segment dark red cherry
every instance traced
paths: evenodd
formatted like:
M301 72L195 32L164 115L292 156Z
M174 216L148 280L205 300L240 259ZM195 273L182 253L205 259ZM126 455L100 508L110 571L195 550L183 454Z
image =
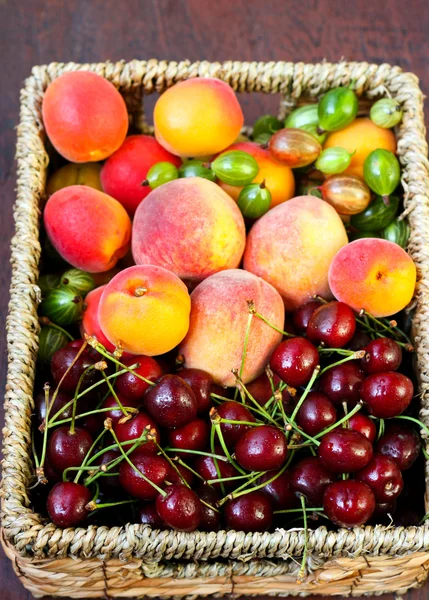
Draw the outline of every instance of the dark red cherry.
M162 376L162 370L159 364L153 358L146 356L132 356L122 360L123 364L129 367L137 363L140 365L132 372L128 372L121 375L116 379L116 390L120 396L132 400L141 400L144 394L151 385L136 376L136 374L140 375L150 381L154 382Z
M171 447L191 450L205 450L208 445L209 439L210 428L207 422L203 419L197 418L181 427L170 431L168 435L169 439L169 444ZM185 458L189 458L190 454L177 452L177 454Z
M107 474L100 477L98 480L104 491L111 490L116 490L120 488L119 476L115 475L108 476ZM106 450L97 460L96 458L95 464L99 466L106 465L115 460L121 456L121 452L114 450ZM110 469L111 472L118 472L120 464L119 462L118 465ZM108 473L109 471L105 472Z
M388 524L391 522L391 518L394 514L396 510L396 501L394 500L391 502L381 503L377 503L371 520L375 524Z
M72 400L71 396L58 390L57 395L53 404L50 408L50 418L54 417L58 411L61 411L57 418L56 420L66 419L72 417L72 403L66 410L60 410ZM46 411L45 392L41 392L35 396L35 414L38 425L44 422L46 415ZM51 387L49 391L49 403L51 403L54 391Z
M89 489L80 484L72 482L59 482L53 487L48 496L46 505L49 516L55 525L64 528L75 527L81 524L87 517L89 513L85 506L91 501L91 493Z
M137 522L141 524L148 525L153 529L164 529L168 528L158 514L155 503L155 502L143 504L137 513Z
M48 459L53 469L60 473L69 467L76 467L80 466L87 453L91 446L93 441L91 435L86 430L76 427L74 433L71 433L68 426L61 426L52 433L48 442L47 453Z
M267 495L274 509L279 510L291 509L298 505L298 501L291 483L291 474L289 471L285 471L260 490ZM258 483L262 483L268 481L274 477L279 470L271 471L261 476Z
M401 492L404 486L401 472L395 462L385 456L376 454L368 465L356 473L355 478L367 484L372 489L377 503L391 502L397 498Z
M122 423L117 422L113 428L120 443L121 442L138 439L142 435L145 430L150 431L155 435L155 439L144 441L139 447L139 452L142 454L157 454L158 448L155 442L156 441L160 444L160 432L153 419L142 410L130 419ZM124 447L128 450L132 445Z
M384 373L376 373L368 376L362 383L360 389L360 394L370 414L378 418L391 418L399 415L404 412L409 405L412 399L414 391L413 385L410 379L403 374L392 371Z
M310 392L299 409L296 419L297 424L301 427L304 432L311 436L314 436L336 422L337 418L335 407L328 397L319 392Z
M291 474L291 485L297 494L302 494L309 505L316 507L321 505L323 498L324 491L328 485L335 481L335 477L322 463L319 458L313 456L302 459L293 468Z
M221 418L229 420L238 421L255 422L255 418L246 406L241 403L233 401L226 401L217 407L218 414ZM221 423L221 430L224 440L228 447L234 447L239 438L251 428L251 425L239 424Z
M197 402L199 415L208 414L209 410L213 404L210 394L213 392L218 393L222 396L222 390L214 388L219 388L214 383L213 377L208 373L200 369L192 368L186 368L179 371L178 375L191 387L195 395Z
M417 432L410 427L393 423L389 423L385 433L378 442L376 449L378 453L388 457L393 460L401 471L407 470L412 466L419 455L421 450L421 441Z
M119 479L121 487L132 496L142 500L154 500L158 495L158 491L152 486L150 482L154 483L159 487L163 487L170 473L171 468L168 462L161 456L145 455L138 453L132 453L130 456L131 461L138 471L137 471L125 460L120 464L119 473ZM142 474L151 481L146 481L141 474Z
M100 434L104 427L104 420L101 412L96 414L92 414L82 418L77 419L78 426L89 432L93 439L94 439Z
M360 387L365 377L365 373L359 365L357 361L350 361L331 368L324 373L320 378L319 383L319 391L326 395L336 406L341 406L343 402L347 402L349 406L354 406L360 399Z
M202 486L195 490L201 502L202 518L199 526L199 530L204 531L220 531L222 524L222 515L220 511L214 510L218 501L220 500L220 494L215 490L207 486ZM209 504L212 508L206 505Z
M79 382L80 378L87 368L95 364L98 361L85 349L81 355L76 359L79 349L73 347L67 346L56 351L53 356L51 362L51 371L55 384L58 385L64 375L64 379L61 384L61 391L73 394ZM92 370L85 375L81 387L82 390L91 385L96 381L99 376L98 371ZM64 374L71 365L73 365L67 375Z
M100 414L103 420L110 418L114 425L121 419L122 419L126 416L119 407L119 406L114 396L113 395L107 397L104 401L101 408L105 409L110 408L113 410L106 411ZM125 398L122 396L118 395L119 400L124 408L137 408L141 405L141 401L134 399L134 400Z
M268 497L261 491L254 491L230 501L225 505L225 518L227 527L237 531L252 532L262 532L269 529L273 520L273 511Z
M304 304L297 308L293 315L293 325L296 331L301 335L305 335L311 317L317 308L321 307L321 302L314 300Z
M353 430L357 431L363 435L372 443L374 443L377 433L375 424L373 420L366 415L360 412L351 416L348 422L348 427Z
M44 467L44 474L47 480L48 480L48 485L52 487L52 485L62 480L62 478L61 474L54 470L52 466L51 466L49 461L46 457L44 464L43 469Z
M322 462L327 469L335 473L346 473L355 472L365 467L371 461L373 454L373 448L371 443L367 438L357 431L346 428L338 428L324 435L318 448L318 453Z
M272 397L273 393L270 381L265 372L262 375L246 385L247 390L252 397L263 407ZM290 396L286 389L282 391L283 405L286 406L290 401ZM273 379L274 389L277 390L282 380L277 375L273 374Z
M400 346L393 339L387 338L378 338L369 342L364 349L366 353L363 359L360 361L365 371L370 374L391 371L396 371L400 366L402 359L402 351Z
M309 341L302 337L285 339L274 351L270 360L270 366L273 372L281 378L284 382L293 387L297 387L302 385L306 385L310 380L314 370L319 363L319 355L316 347Z
M354 334L352 338L346 347L350 350L357 351L362 349L372 340L367 333L359 329L356 329Z
M215 464L213 458L208 456L197 456L194 462L195 471L206 481L213 480L217 480L218 476ZM218 460L217 463L221 478L230 478L239 475L238 471L229 463ZM237 482L233 480L234 481L224 482L225 489L231 489L237 487ZM218 490L221 484L215 483L211 485ZM222 452L215 452L222 455Z
M201 503L196 493L189 488L179 484L174 484L167 487L165 497L159 494L156 499L156 508L159 515L169 526L176 530L189 532L197 529L201 522L202 518L202 512Z
M352 309L346 304L341 302L334 301L322 305L314 311L309 321L307 329L307 335L308 339L316 343L323 343L327 346L333 348L341 348L347 345L351 340L355 332L356 324L355 316Z
M194 480L194 476L192 472L188 469L179 463L174 463L179 473L170 465L170 472L168 476L168 483L175 483L184 484L185 481L188 485L192 485Z
M235 447L235 453L238 463L245 469L252 471L268 471L281 467L285 461L287 456L287 442L284 433L276 427L269 425L254 427L244 434L238 441Z
M349 528L359 526L365 524L372 516L374 512L376 503L374 495L371 489L363 482L349 479L334 482L326 488L323 500L324 512L333 523L341 527Z
M181 378L175 375L164 375L155 386L148 390L144 397L144 405L147 411L160 426L170 429L181 427L185 425L196 418L198 407L196 397L190 386Z

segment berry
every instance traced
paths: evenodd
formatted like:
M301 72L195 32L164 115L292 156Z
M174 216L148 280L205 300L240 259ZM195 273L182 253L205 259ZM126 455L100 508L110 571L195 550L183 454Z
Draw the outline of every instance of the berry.
M252 471L267 471L279 468L285 462L287 455L287 443L286 438L283 432L277 428L270 425L264 425L253 428L244 434L238 441L235 447L236 458L239 464L245 469Z
M186 483L191 486L194 480L194 476L192 472L181 464L177 463L176 465L177 471L171 466L170 472L168 476L168 483L174 483L184 484Z
M222 518L220 512L212 509L202 502L201 502L202 518L199 527L200 531L219 531L222 524ZM219 493L215 490L207 486L202 486L195 491L200 500L209 504L215 508L217 503L220 499Z
M327 486L335 481L335 477L330 471L326 469L319 458L315 457L307 457L298 462L293 469L291 475L291 485L297 494L302 494L310 506L320 506L322 502L324 492Z
M273 394L270 381L266 373L264 373L247 385L247 390L252 397L263 407L271 398ZM290 396L286 389L282 391L283 405L286 406L290 400ZM277 375L273 374L273 380L274 388L277 390L281 381Z
M372 490L363 482L352 480L341 480L333 483L326 488L323 499L324 512L333 523L339 526L348 528L355 527L365 524L371 517L374 512L376 503Z
M311 317L317 308L321 306L321 302L314 300L304 304L297 308L293 315L293 325L295 329L298 333L303 335L306 333L309 322Z
M374 421L367 416L359 412L353 415L348 421L348 427L353 430L357 431L363 435L372 443L374 443L376 436L376 427Z
M76 427L73 434L67 426L62 426L55 430L50 437L48 443L47 454L50 465L60 474L68 467L79 467L91 446L93 441L91 436L86 430Z
M158 450L155 441L160 442L160 434L158 428L155 424L153 419L144 412L140 411L130 419L122 423L117 422L113 428L117 437L119 442L123 442L133 440L140 438L144 431L150 431L151 435L155 437L155 439L144 441L138 448L139 453L144 454L155 454ZM126 449L131 448L128 445Z
M301 337L285 339L274 351L270 360L270 366L273 372L281 378L284 382L293 387L297 387L308 383L316 367L319 363L319 355L316 347L306 339Z
M153 529L166 529L167 527L163 521L158 514L155 503L145 503L139 510L137 514L137 522L145 525L149 525Z
M393 460L401 471L407 470L413 465L421 450L421 441L417 432L413 429L409 427L401 425L389 423L386 432L379 440L376 448L377 452Z
M343 428L339 428L328 433L322 438L318 451L319 456L322 462L327 469L335 473L346 473L355 472L365 467L371 461L373 454L373 449L372 445L367 438L360 433L351 429Z
M317 392L310 392L299 409L296 419L297 424L301 427L304 432L311 436L314 436L335 423L337 418L335 406L324 394Z
M39 424L43 423L46 417L46 408L45 393L41 392L35 396L35 410L34 410L37 422ZM60 391L59 391L55 399L54 403L50 408L50 419L67 404L72 400L72 397ZM57 418L59 420L70 418L72 414L73 407L71 403L67 409L61 411ZM49 392L49 405L52 401L53 391L52 388Z
M289 471L285 471L280 475L276 479L269 483L261 489L269 498L272 506L276 509L289 509L297 506L298 502L291 484L291 474ZM261 476L259 483L262 483L273 478L277 471L271 471Z
M355 332L356 324L355 316L351 308L346 303L333 301L325 304L316 309L312 315L308 324L307 331L307 336L309 340L318 343L323 343L327 346L333 348L341 348L347 345L351 340Z
M184 368L179 373L180 378L184 380L192 389L195 395L197 402L199 415L208 413L213 403L210 395L217 386L215 386L213 378L210 374L200 369L192 368Z
M196 397L190 386L182 379L175 375L165 375L158 381L157 385L148 390L144 397L144 405L147 411L160 426L172 429L185 425L196 418L198 407Z
M227 528L247 532L265 531L269 529L272 523L273 517L273 511L268 497L262 491L254 491L230 501L225 505L225 517Z
M401 472L395 462L385 456L376 454L368 465L364 468L356 473L356 479L364 482L372 489L377 503L391 502L397 498L403 489L403 481Z
M53 487L48 496L46 505L49 516L55 525L64 528L75 527L82 523L87 517L89 513L85 506L91 501L91 492L83 485L72 482L59 482Z
M73 394L78 384L81 377L87 368L95 364L96 359L85 349L81 355L75 360L80 348L73 347L69 345L56 351L52 357L51 366L51 371L55 384L58 385L65 374L64 380L61 383L61 391ZM93 370L88 373L84 377L81 385L81 389L88 387L94 383L98 376L97 371ZM70 371L65 375L66 371L71 366Z
M396 371L400 366L402 359L402 351L399 345L393 340L389 338L379 338L369 342L364 349L367 352L361 362L363 368L368 374L390 371Z
M115 397L113 395L107 397L104 401L102 405L103 409L111 408L111 410L100 413L100 415L104 420L110 418L115 426L119 420L123 419L125 415L119 407ZM136 399L127 399L123 397L118 395L119 400L124 408L137 408L142 404Z
M374 416L378 418L391 418L399 415L404 412L409 405L412 399L414 391L413 385L410 379L402 374L392 371L393 372L377 373L368 376L361 385L360 390L360 394L362 399L365 403L369 412Z
M224 419L239 421L255 422L255 419L251 412L241 403L232 401L228 401L218 406L217 411L219 416ZM226 423L221 423L221 431L225 442L228 446L233 447L242 435L248 431L253 426L247 425L241 425Z
M168 436L170 446L176 448L194 450L204 450L208 444L210 428L207 422L202 419L196 419L183 426L169 432ZM178 452L177 454L183 457L189 457L189 454L182 453Z
M120 487L119 477L117 475L107 476L107 475L99 478L98 481L102 487L106 492L110 490L111 491L119 489ZM120 452L115 450L108 450L101 455L95 462L96 465L106 465L121 456ZM117 472L120 462L117 467L112 467L111 472Z
M202 510L200 501L196 493L189 488L179 484L173 484L166 489L166 496L158 495L156 499L156 508L159 516L168 525L174 529L181 531L193 531L197 529L202 519Z
M367 333L359 329L356 329L354 334L352 338L346 347L350 350L357 351L362 349L372 340Z
M206 481L219 479L217 472L215 463L213 458L209 456L198 456L194 463L194 470ZM238 471L230 464L224 461L216 460L221 478L230 478L239 475ZM224 482L225 489L230 489L236 486L236 481L231 481L229 482ZM220 487L219 483L212 484L212 486L216 489ZM217 454L223 454L220 452L216 451Z
M360 399L360 387L365 378L365 373L360 367L357 361L349 361L331 368L324 373L320 378L319 383L319 391L326 395L336 406L341 406L343 402L347 402L350 406L354 406Z
M131 400L141 400L144 394L151 386L147 383L136 376L136 373L150 381L154 382L162 376L162 371L160 366L153 358L146 356L134 356L123 359L123 364L129 367L137 363L140 365L132 372L128 372L121 375L116 379L116 390L121 397Z
M142 500L153 500L159 495L158 491L152 486L150 482L155 483L159 488L163 486L170 472L170 465L165 459L159 456L145 455L133 452L129 457L134 466L140 473L136 471L125 459L120 465L119 472L119 480L123 489L132 496ZM150 481L145 480L140 474L141 473Z

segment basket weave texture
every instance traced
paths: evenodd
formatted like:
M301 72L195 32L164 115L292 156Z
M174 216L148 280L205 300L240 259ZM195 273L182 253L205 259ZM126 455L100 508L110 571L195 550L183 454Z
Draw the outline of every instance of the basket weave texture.
M423 117L423 97L416 77L396 67L364 63L310 64L281 62L261 63L227 62L223 63L148 61L135 61L127 63L69 64L54 63L34 68L21 93L21 108L17 147L18 179L15 212L16 233L12 241L12 283L7 327L9 362L5 404L6 422L3 434L2 539L4 547L24 585L38 596L47 594L78 598L97 597L172 596L222 594L351 594L401 592L424 582L429 564L429 526L411 527L369 526L332 532L321 526L308 533L308 576L300 586L295 583L305 539L304 530L278 530L273 533L247 533L231 531L182 533L171 531L158 531L142 525L120 527L90 526L86 528L60 529L30 508L28 489L34 477L31 455L31 416L33 409L33 388L39 328L37 313L40 291L36 284L40 254L39 233L40 206L43 200L48 162L41 112L43 94L51 81L68 70L91 70L110 80L124 96L134 128L148 130L144 117L143 100L145 95L163 91L178 81L192 77L212 76L224 80L238 92L259 92L281 94L280 116L284 116L303 97L314 99L333 87L352 84L359 97L370 99L390 95L402 105L404 117L397 131L398 156L402 166L405 213L411 228L408 250L417 265L418 281L414 302L413 332L416 351L416 369L421 400L420 418L429 426L429 164ZM426 486L428 490L429 472L426 468Z

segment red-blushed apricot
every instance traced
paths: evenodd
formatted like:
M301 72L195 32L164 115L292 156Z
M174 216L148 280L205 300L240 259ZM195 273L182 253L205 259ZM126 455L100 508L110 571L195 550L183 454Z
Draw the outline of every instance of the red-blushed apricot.
M249 233L244 256L244 268L272 284L282 296L287 310L293 310L312 299L315 294L328 299L332 297L328 283L328 271L332 259L340 248L347 244L348 240L344 225L334 208L324 201L312 196L300 196L292 199L272 209L256 222Z
M198 285L191 295L191 307L190 326L188 334L179 348L179 354L183 355L186 367L201 369L211 374L219 385L235 386L236 381L232 369L240 370L243 356L249 312L248 301L253 301L256 311L277 328L283 329L285 315L282 299L276 290L268 283L259 277L240 269L231 269L211 276ZM246 383L258 377L262 372L276 346L280 343L283 335L254 315L250 329L242 374L242 379Z
M146 179L147 171L158 162L169 162L178 167L181 163L180 159L163 148L152 136L144 135L134 135L126 138L121 147L112 155L108 159L102 168L101 179L103 190L120 202L131 216L135 213L136 208L140 203L151 191L150 186L142 186L142 182Z
M333 259L329 271L329 284L333 294L339 300L346 303L358 313L362 308L375 317L388 317L402 310L411 300L413 296L416 282L416 268L412 258L397 244L380 238L364 238L353 241L339 251Z
M199 281L219 271L239 266L245 246L245 228L243 218L235 202L217 185L209 180L197 177L174 180L155 189L137 209L133 223L132 250L136 264L150 264L162 266L172 271L182 279Z
M106 286L101 296L98 313L99 322L103 332L111 343L133 354L143 354L149 356L156 356L170 351L182 341L188 331L191 302L186 286L175 274L161 267L150 265L139 265L125 269L115 276Z
M54 193L47 202L44 211L44 225L50 240L57 251L65 260L75 267L92 273L107 271L115 266L116 262L126 254L129 248L131 235L131 222L129 216L119 202L102 192L87 186L76 185L64 188Z
M212 78L192 78L176 84L163 93L156 103L154 110L155 137L163 147L174 154L187 157L196 157L210 155L220 152L233 143L239 134L244 122L243 114L235 94L231 87L223 81Z
M254 142L247 141L234 144L225 150L227 151L238 150L246 152L254 157L258 164L259 170L257 176L253 179L253 183L261 183L265 181L266 188L271 192L271 208L294 197L295 187L295 182L292 169L285 165L273 159L268 150L261 147L261 145ZM243 188L238 186L232 186L221 181L219 184L236 202L240 193Z
M100 161L109 156L120 147L124 140L128 129L128 115L124 100L113 84L95 73L82 71L75 71L65 73L53 81L48 87L43 98L42 109L43 119L47 134L54 147L63 157L72 162Z
M46 188L46 194L49 196L61 189L73 185L86 185L102 192L100 177L101 166L99 163L89 162L87 163L70 163L65 165L53 173L49 178Z
M106 285L102 285L102 286L95 288L86 295L84 303L84 309L83 316L80 327L81 334L83 338L85 334L96 337L96 338L109 352L113 352L115 350L115 346L107 339L100 327L98 316L98 311L100 299Z

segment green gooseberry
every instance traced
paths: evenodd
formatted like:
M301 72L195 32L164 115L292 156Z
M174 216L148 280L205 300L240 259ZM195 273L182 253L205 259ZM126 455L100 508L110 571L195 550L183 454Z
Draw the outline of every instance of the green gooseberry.
M75 292L83 297L88 293L95 288L95 283L94 279L91 274L75 268L72 268L62 274L61 281L61 285L67 288L68 287L74 290Z
M406 220L402 219L403 220L394 219L390 224L381 231L381 237L389 241L396 243L405 249L407 245L410 234L410 229L409 225Z
M67 326L73 324L81 318L83 310L83 301L82 296L78 295L73 288L61 286L49 292L40 305L39 311L41 315L49 318L54 323L61 326Z
M376 198L370 203L366 209L359 213L351 216L351 225L361 231L368 231L370 232L382 230L390 224L396 215L399 207L399 198L391 195L387 205L381 196L376 196Z
M159 162L152 166L149 170L147 174L146 178L142 183L143 186L150 186L152 190L164 184L174 180L178 178L179 176L178 170L176 166L169 162Z
M247 153L239 150L233 150L224 153L217 157L211 164L211 170L215 173L216 177L225 183L235 186L245 186L251 183L260 170L257 162L254 157Z
M50 364L53 354L58 350L66 345L70 341L68 337L65 333L54 327L46 325L41 328L39 336L39 346L37 356L37 360L40 366L47 368Z
M345 149L341 147L331 147L322 151L315 163L315 168L325 174L330 175L341 173L350 165L351 158L354 153L350 153Z
M216 177L212 170L206 166L205 162L198 160L194 159L188 161L184 164L179 167L178 172L180 178L199 177L207 179L214 182L216 181Z
M365 160L364 165L364 179L368 186L377 194L386 198L394 192L400 181L400 165L395 155L391 152L387 150L379 148L370 153Z
M258 118L253 127L253 140L256 141L256 137L263 133L266 134L272 134L282 128L283 126L280 120L275 117L275 116L267 114L262 116Z
M397 125L401 120L403 115L401 105L396 101L390 98L383 98L374 103L370 110L370 117L374 124L383 128L391 128Z
M327 92L320 101L318 107L318 114L320 130L330 132L339 130L344 128L353 122L357 115L358 109L358 102L356 94L349 87L338 87Z
M39 277L37 285L38 285L41 291L42 297L44 297L52 290L59 286L61 282L60 276L56 274L46 274Z
M269 210L271 203L271 193L265 186L265 182L260 183L250 184L241 190L237 202L238 206L244 217L251 219L257 219L264 215Z

